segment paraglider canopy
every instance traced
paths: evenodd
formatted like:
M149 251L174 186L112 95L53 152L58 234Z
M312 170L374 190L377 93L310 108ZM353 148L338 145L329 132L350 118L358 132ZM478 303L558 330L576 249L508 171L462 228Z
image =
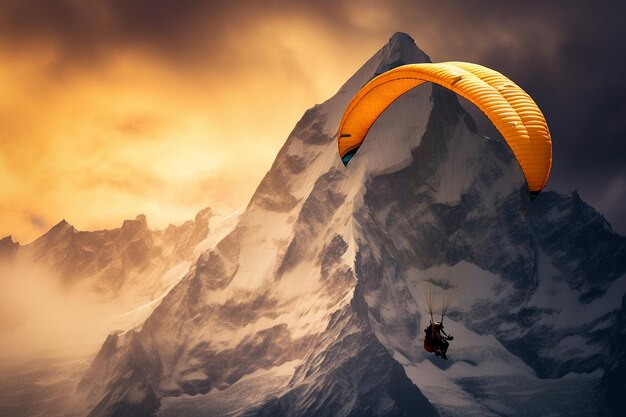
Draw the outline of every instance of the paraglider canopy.
M339 155L346 166L358 150L372 125L378 118L396 99L409 90L427 82L431 82L449 89L477 106L493 123L511 149L523 172L533 199L545 186L551 169L552 155L551 139L545 118L532 98L518 86L506 77L495 71L479 65L461 62L447 62L404 65L384 73L373 79L360 90L347 107L340 124L338 135Z

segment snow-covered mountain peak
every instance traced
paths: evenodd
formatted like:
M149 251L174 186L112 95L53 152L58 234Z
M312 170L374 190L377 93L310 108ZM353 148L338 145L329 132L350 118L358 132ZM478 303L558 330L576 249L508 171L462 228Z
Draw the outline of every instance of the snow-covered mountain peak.
M405 33L401 32L397 32L390 38L388 43L381 51L381 57L379 67L377 68L376 75L380 74L401 65L416 63L426 63L431 62L430 57L417 47L412 37Z
M396 67L412 63L424 63L431 62L430 58L422 51L417 46L409 35L401 32L397 32L390 38L388 43L374 55L340 88L339 93L347 92L353 95L364 85L374 77Z
M431 62L430 58L422 51L417 46L409 35L401 32L396 32L384 46L365 63L344 83L335 96L332 97L323 104L323 108L326 112L325 127L325 131L331 136L336 134L342 114L352 97L370 80L386 71L405 64ZM316 110L315 106L314 108L308 111ZM317 109L319 111L323 109Z
M577 267L578 251L563 242L583 239L588 217L575 210L568 216L546 215L554 204L567 214L577 202L561 197L544 207L553 196L539 196L532 207L522 174L506 144L480 136L454 94L439 87L423 86L400 97L377 121L347 169L337 154L336 134L343 111L356 92L375 75L402 64L430 61L407 34L397 33L327 101L308 110L297 124L243 212L234 217L234 225L216 239L209 237L199 245L198 258L140 328L109 339L80 386L94 416L138 415L337 416L431 416L439 413L447 415L548 415L563 385L575 395L563 416L577 410L590 411L579 403L581 387L599 383L607 338L598 330L616 325L621 298L607 295L607 287L623 294L626 283L621 263L612 258L609 275L601 264L606 254L592 252L599 258L585 270ZM457 335L447 363L422 350L422 331L428 319L419 284L425 277L445 274L463 277L469 283L450 310L445 325ZM567 322L551 305L576 305L591 299L588 316ZM599 233L596 244L605 252L623 253L624 238ZM533 383L541 389L542 401L528 401L520 392ZM598 283L591 278L599 273L606 277ZM594 402L591 412L602 408Z

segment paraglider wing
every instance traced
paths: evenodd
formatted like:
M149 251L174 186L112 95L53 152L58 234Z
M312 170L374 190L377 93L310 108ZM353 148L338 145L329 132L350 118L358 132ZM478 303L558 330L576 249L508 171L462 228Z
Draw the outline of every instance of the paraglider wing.
M532 153L525 155L515 155L522 166L531 191L539 191L545 187L551 169L552 157L552 145L549 130L544 115L531 97L522 89L509 79L498 72L480 65L462 62L451 62L451 64L467 70L498 90L520 117L528 132L532 149ZM534 182L532 186L529 177L533 178Z
M547 181L551 165L551 141L545 118L533 100L522 89L500 73L478 65L459 62L452 63L416 64L404 65L384 73L373 79L360 90L347 107L339 127L338 140L339 155L346 166L358 149L377 118L401 95L425 82L431 82L449 89L474 104L489 118L511 149L525 176L531 195L535 195L542 190Z

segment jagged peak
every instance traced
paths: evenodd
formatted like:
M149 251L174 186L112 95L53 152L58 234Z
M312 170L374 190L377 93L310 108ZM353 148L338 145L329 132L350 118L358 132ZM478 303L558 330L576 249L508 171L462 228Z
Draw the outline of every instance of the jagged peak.
M55 225L45 233L38 238L32 243L36 246L40 244L45 244L49 242L60 241L70 237L78 231L65 219L62 219L60 222Z
M62 219L62 220L50 229L47 234L50 233L71 232L75 232L76 230L73 225L70 224L66 219Z
M391 36L389 40L389 43L396 41L409 40L409 41L414 43L414 39L408 34L407 33L398 31Z
M355 92L359 89L374 77L399 66L414 63L426 63L431 62L430 57L421 50L415 43L412 37L405 33L401 32L397 32L390 37L388 42L361 67L341 88L338 92Z
M14 242L12 237L13 236L9 235L0 239L0 252L4 249L10 248L11 249L16 248L20 246L19 242Z
M415 43L412 37L405 33L401 32L396 32L389 40L389 42L381 49L381 57L379 65L374 75L378 75L396 67L412 63L424 63L431 62L430 57L421 50Z
M196 214L194 221L196 222L196 223L203 220L205 221L212 217L214 213L212 209L213 208L207 207L202 209Z
M14 242L12 238L12 235L8 235L0 239L0 244L14 243L18 243L16 242Z
M135 228L139 229L143 229L147 228L147 218L145 214L138 214L134 220L130 220L130 219L124 221L122 225L122 229Z

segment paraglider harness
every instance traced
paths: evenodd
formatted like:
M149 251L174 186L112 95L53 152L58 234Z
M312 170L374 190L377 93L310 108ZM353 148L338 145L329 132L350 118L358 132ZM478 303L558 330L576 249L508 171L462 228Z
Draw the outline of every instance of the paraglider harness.
M434 353L438 356L440 356L444 359L447 359L446 352L449 345L448 340L453 340L453 336L447 335L443 329L443 319L439 322L433 322L432 313L429 326L424 330L425 334L424 343L423 347L428 352ZM434 336L436 331L438 333L438 337Z

